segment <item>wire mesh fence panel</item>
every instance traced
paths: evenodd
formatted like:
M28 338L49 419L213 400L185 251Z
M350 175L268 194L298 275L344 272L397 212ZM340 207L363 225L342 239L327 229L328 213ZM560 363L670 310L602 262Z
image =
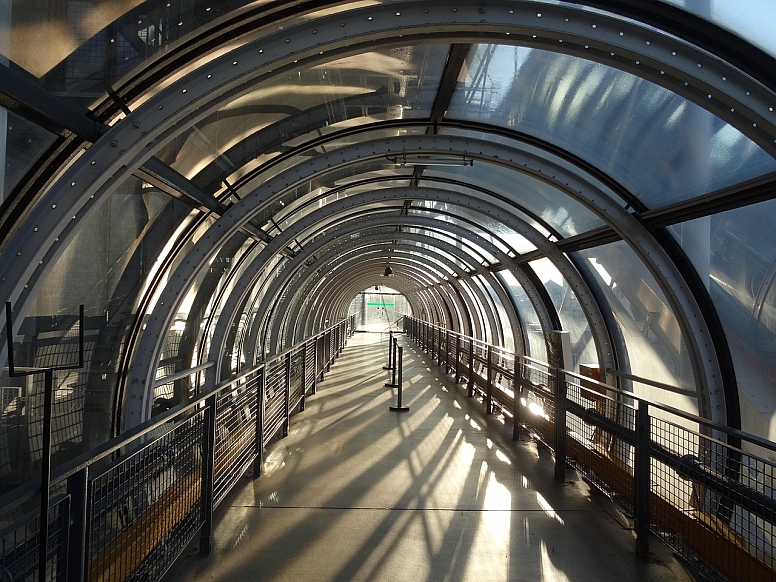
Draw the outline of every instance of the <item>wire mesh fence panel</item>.
M652 452L651 477L652 529L667 543L708 576L743 582L775 580L774 527L776 523L776 502L774 498L773 481L775 469L773 463L745 453L740 448L730 446L709 436L661 418L651 417Z
M628 511L632 511L634 500L634 453L633 438L635 427L636 409L632 406L609 397L591 388L586 388L576 381L566 381L567 399L567 461L581 474L613 498Z
M214 472L214 500L216 507L226 494L251 464L256 455L256 426L258 375L254 375L251 379L231 390L223 390L216 400L216 422Z
M111 468L92 480L89 505L90 527L87 552L88 581L114 580L158 580L195 535L202 523L202 509L201 504L203 427L204 411L199 411L144 448L122 459Z
M310 341L305 344L305 354L306 352L305 360L304 383L304 390L305 394L312 389L315 382L315 341Z
M303 381L304 375L304 349L299 349L292 352L291 356L290 379L290 408L293 409L299 404L304 394L304 385Z
M283 425L285 418L285 363L284 358L279 358L267 364L266 372L265 393L264 436L264 444L267 444L277 433Z
M554 393L555 377L549 370L530 365L523 364L522 369L522 376L520 386L520 403L522 411L521 416L521 423L533 434L546 444L551 444L553 440L553 430L555 418Z
M495 409L511 419L513 414L514 396L513 382L515 357L513 353L503 350L495 349L492 354L493 380L493 404Z
M39 578L40 526L40 513L36 510L0 530L0 579L4 582L37 582ZM50 504L48 538L46 548L46 580L67 582L67 572L69 547L68 530L70 519L70 496L60 496Z

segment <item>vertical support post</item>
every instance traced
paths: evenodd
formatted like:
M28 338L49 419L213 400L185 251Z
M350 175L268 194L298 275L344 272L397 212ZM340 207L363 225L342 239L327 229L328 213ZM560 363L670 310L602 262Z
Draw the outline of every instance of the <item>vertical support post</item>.
M437 356L437 365L440 366L442 365L442 352L443 338L443 334L441 328L437 332L438 337Z
M634 478L634 497L636 541L636 553L639 558L647 559L649 554L649 543L648 539L651 514L650 504L651 486L651 444L649 406L645 401L639 399L635 422L636 436Z
M469 344L469 353L468 372L467 393L469 397L474 397L474 350L475 348L474 343L474 339L470 337Z
M325 342L326 348L326 372L330 371L331 362L332 344L332 331L331 329L326 332L325 338L326 338Z
M409 407L403 406L403 390L402 386L403 380L402 376L403 374L403 347L398 347L398 359L395 368L398 368L398 381L397 385L398 389L398 399L397 406L393 406L389 407L390 410L398 412L405 412L409 410Z
M253 471L253 475L254 479L261 476L263 467L264 452L263 448L264 440L265 396L266 366L262 366L257 383L256 404L257 408L256 417L256 433L255 450L256 456L254 460Z
M300 404L300 412L303 412L305 409L307 389L307 343L305 342L302 346L302 375L301 382L302 386Z
M288 352L285 356L284 366L285 376L284 413L284 419L282 431L284 437L288 436L290 423L290 401L291 379L291 352Z
M521 419L521 404L520 400L522 380L522 367L519 356L515 352L513 367L513 388L514 394L513 411L513 440L519 440Z
M46 582L47 576L47 555L49 524L50 485L51 463L51 430L53 411L53 387L54 383L53 370L46 368L44 380L44 414L42 432L41 484L40 505L39 548L39 582Z
M486 350L487 366L487 371L486 378L487 376L486 393L486 414L493 414L493 402L492 398L494 377L493 379L493 356L492 347L489 343Z
M318 377L318 349L319 345L317 336L314 341L315 343L313 354L313 367L314 375L313 382L311 390L311 394L316 394L317 389Z
M82 581L86 579L86 572L88 540L87 534L90 521L88 514L89 509L88 488L88 465L67 479L67 492L70 497L70 507L71 515L68 538L69 542L66 578L67 580Z
M566 388L565 375L562 369L556 369L555 380L555 407L554 444L555 460L554 475L556 480L565 482L566 451Z
M450 357L450 330L448 329L446 330L445 351L445 358L446 374L451 374Z
M203 427L203 456L202 479L202 500L203 524L200 534L200 555L204 556L212 554L213 522L214 498L214 467L216 424L216 394L206 398Z
M389 335L388 358L388 365L383 367L384 370L389 370L393 369L392 357L393 337L393 332L389 330Z
M458 384L461 380L461 372L460 368L461 358L461 336L456 334L455 351L455 383Z

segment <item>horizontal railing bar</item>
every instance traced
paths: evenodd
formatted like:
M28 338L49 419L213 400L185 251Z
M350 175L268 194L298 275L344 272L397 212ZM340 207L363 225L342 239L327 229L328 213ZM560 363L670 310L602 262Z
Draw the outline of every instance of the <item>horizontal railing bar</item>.
M679 388L671 385L630 374L624 372L611 369L606 369L606 373L611 375L647 385L671 392L691 397L697 399L698 397L697 392L692 390Z
M209 361L194 367L155 380L152 386L154 388L173 382L186 377L190 375L198 373L215 365L215 361Z

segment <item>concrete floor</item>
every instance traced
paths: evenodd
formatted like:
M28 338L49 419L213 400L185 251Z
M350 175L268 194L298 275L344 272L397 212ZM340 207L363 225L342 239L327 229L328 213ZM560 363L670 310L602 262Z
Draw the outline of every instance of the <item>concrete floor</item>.
M387 409L396 402L396 390L384 388L386 351L379 334L356 333L303 412L292 418L290 436L269 446L262 478L241 482L218 509L214 554L202 559L194 548L170 570L165 581L206 580L425 582L459 581L498 582L687 581L691 580L669 550L654 540L649 563L635 558L633 535L627 520L606 497L593 494L571 469L564 484L553 482L551 454L528 439L511 441L511 428L484 414L482 405L466 397L463 388L439 373L435 364L415 351L404 339L404 401L412 410L402 414Z

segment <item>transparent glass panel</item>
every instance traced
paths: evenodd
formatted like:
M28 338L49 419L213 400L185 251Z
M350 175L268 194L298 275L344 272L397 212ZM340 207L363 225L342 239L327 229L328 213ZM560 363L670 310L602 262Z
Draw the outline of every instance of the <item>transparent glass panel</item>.
M514 275L509 270L503 270L496 273L504 284L506 289L511 295L516 306L521 323L524 328L524 332L527 337L527 355L533 358L547 362L546 344L544 337L544 331L541 326L537 313L528 296Z
M94 208L44 280L27 313L18 314L26 340L26 360L37 367L69 362L77 346L77 338L67 337L66 326L58 325L59 333L52 333L51 319L62 314L77 318L80 303L84 305L85 367L56 375L53 439L55 465L106 441L115 429L113 414L121 363L126 354L127 338L141 314L139 310L158 261L163 261L170 241L192 211L189 207L134 178L130 178ZM40 443L43 381L7 378L7 368L0 377L0 390L7 405L17 402L13 418L3 416L0 426L0 482L17 485L39 471L39 453L27 449L27 442ZM9 451L10 443L24 444L22 449Z
M428 184L433 186L433 179L470 183L485 189L514 202L535 220L541 224L543 229L548 228L564 237L572 236L601 226L605 223L589 210L562 192L547 184L531 177L502 167L477 160L472 167L434 167L425 169L424 177L430 180ZM444 187L451 190L472 193L471 189L456 184L449 184ZM484 197L484 193L479 193L479 197ZM493 200L497 204L506 204Z
M8 2L6 12L0 12L3 21L10 22L10 37L1 48L4 56L42 82L46 88L57 92L64 98L73 100L86 107L105 95L105 88L113 84L141 64L202 26L241 6L251 3L246 0L193 0L186 2L171 2L164 0L51 0L47 2L25 0Z
M422 205L437 212L431 212L414 208L408 210L408 214L428 215L430 214L440 221L447 221L467 229L492 243L505 253L512 251L518 254L534 251L536 247L525 238L503 223L492 219L488 216L473 211L468 208L447 203L427 202Z
M198 123L184 138L168 144L160 156L178 171L190 178L199 174L197 182L204 186L216 182L218 177L229 177L229 183L237 182L245 166L265 163L289 148L321 135L320 130L328 132L363 123L428 116L434 100L449 46L441 44L388 48L341 59L311 68L297 70L255 85L252 91L227 105Z
M521 47L490 45L474 45L467 59L467 75L453 97L447 117L489 123L527 133L571 152L606 172L651 208L681 201L776 170L776 161L733 127L702 108L653 83L605 65L567 55Z
M57 140L57 136L5 109L0 106L0 159L5 159L3 174L0 178L0 204L4 201L24 177Z
M617 322L627 355L627 361L620 363L626 367L623 371L640 377L686 390L695 391L696 387L689 354L681 328L664 294L653 277L631 248L625 242L618 242L575 253L586 261L596 282L600 287ZM653 401L669 405L696 414L698 413L697 400L634 381L632 391Z
M462 240L458 237L454 235L446 233L441 233L437 231L429 231L423 228L408 227L403 231L429 236L435 239L446 242L460 249L472 258L470 259L478 264L487 264L491 265L496 263L495 258L487 251L483 249L478 245L467 240ZM425 248L434 248L433 245L424 245Z
M514 336L511 323L506 309L512 309L511 305L505 306L493 288L489 281L480 276L476 278L478 282L483 288L495 307L497 319L500 323L500 330L503 336L502 342L499 344L508 349L514 351L515 347Z
M753 44L776 58L776 42L774 42L773 31L776 27L776 5L770 0L747 0L747 2L738 2L734 0L659 0L662 2L676 6L695 14L727 30L736 34L744 40Z
M769 201L670 227L672 233L679 242L707 286L724 328L736 371L743 430L776 441L776 284L776 237L773 226L773 218L776 214L776 201Z
M545 287L560 318L563 330L570 333L574 371L578 371L579 364L598 364L597 354L585 313L578 299L560 272L549 259L543 258L529 263Z

